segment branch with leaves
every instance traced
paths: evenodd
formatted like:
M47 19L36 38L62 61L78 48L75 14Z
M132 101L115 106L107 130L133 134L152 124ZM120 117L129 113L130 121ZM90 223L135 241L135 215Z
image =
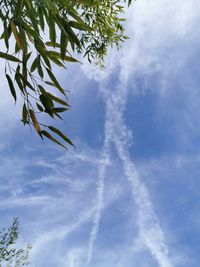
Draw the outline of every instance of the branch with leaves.
M42 112L54 119L55 117L62 119L62 113L70 109L67 96L67 92L58 81L52 70L53 64L66 69L66 63L74 63L79 61L71 55L76 52L82 53L91 63L96 63L103 67L103 60L109 46L116 45L117 47L128 38L124 33L123 20L122 15L126 4L130 5L131 1L121 0L80 0L76 1L72 0L0 0L0 19L4 28L0 38L5 44L5 51L0 51L0 58L5 59L5 74L11 94L16 102L19 95L23 98L22 117L22 121L25 125L29 125L34 128L41 138L45 137L58 144L66 148L68 144L74 146L69 138L57 128L50 126L41 123L39 118ZM57 93L53 93L52 87L57 89Z
M28 265L28 257L31 248L29 244L26 249L18 249L15 247L15 243L18 237L18 220L16 219L15 218L12 224L8 229L4 229L0 230L0 266L14 267L18 267Z

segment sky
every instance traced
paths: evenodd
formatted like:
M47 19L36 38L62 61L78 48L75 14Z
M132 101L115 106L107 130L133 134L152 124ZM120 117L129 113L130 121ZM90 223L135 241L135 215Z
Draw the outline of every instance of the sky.
M197 267L200 260L199 250L200 228L200 117L199 63L200 47L200 2L196 0L139 0L134 2L127 12L126 32L130 38L119 51L111 49L105 61L106 68L102 70L87 63L70 65L66 71L55 71L58 78L70 91L69 97L72 108L66 114L64 123L56 122L76 144L76 149L65 151L47 141L42 142L35 133L23 127L20 121L20 105L15 105L3 80L1 84L0 111L0 162L0 227L7 227L15 217L19 217L19 247L31 243L30 267L130 267L134 266L145 267Z

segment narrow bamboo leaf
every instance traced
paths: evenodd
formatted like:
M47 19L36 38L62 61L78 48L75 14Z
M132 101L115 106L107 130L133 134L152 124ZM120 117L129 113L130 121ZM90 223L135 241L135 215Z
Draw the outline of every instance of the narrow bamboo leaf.
M41 102L44 107L45 110L44 111L50 115L51 117L55 117L53 115L53 113L52 109L54 108L54 104L52 100L49 96L48 94L43 87L39 85L39 89L41 93L40 97L39 97Z
M39 89L41 93L41 94L46 95L47 95L47 93L45 89L43 88L44 87L38 84Z
M36 118L35 114L33 110L29 109L29 114L30 112L31 119L33 123L33 125L35 129L37 132L37 133L41 133L41 129L39 124Z
M49 97L54 101L65 106L69 106L69 104L65 101L64 100L59 98L54 95L53 95L50 93L48 93Z
M32 43L33 41L34 43L34 39L39 39L38 34L30 25L22 21L21 20L21 25L26 32L28 36Z
M43 112L44 110L42 106L36 102L37 107L40 112Z
M55 24L55 20L53 16L54 15L49 12L49 33L50 41L51 39L52 43L55 43L56 41L56 37Z
M4 23L3 27L4 25L4 31L3 36L6 48L9 49L9 40L8 29L7 24L5 19L3 23Z
M11 28L17 44L20 49L24 49L22 47L22 42L21 42L19 34L16 27L15 23L11 20L10 23Z
M54 113L54 115L58 117L59 119L63 120L63 119L58 113Z
M34 40L34 43L37 50L43 59L45 63L48 67L50 69L51 69L51 65L49 60L48 58L47 51L46 51L44 43L38 38Z
M6 53L0 52L0 57L10 61L17 62L21 62L21 60L16 57Z
M20 18L22 11L24 3L24 0L18 0L18 1L15 11L17 12L15 14L17 18Z
M25 1L26 9L26 11L33 27L36 32L39 33L39 31L38 22L36 18L35 9L33 5L32 1Z
M44 130L43 129L40 133L55 143L61 146L66 149L67 149L66 146L65 146L56 139L48 132Z
M22 111L22 120L24 124L25 125L26 125L28 116L28 112L26 106L26 104L24 103Z
M42 67L40 63L40 61L38 61L37 69L38 73L41 78L42 79L43 79L44 75Z
M57 113L61 113L66 111L70 109L66 108L58 107L56 108L57 107L53 108L53 112Z
M71 145L75 147L71 140L66 136L59 130L56 128L52 126L48 126L49 129L58 135L64 140Z
M50 60L60 67L66 68L64 64L57 58L59 57L54 56L56 55L50 54L48 52L48 56Z
M43 52L41 55L46 65L50 70L51 68L51 64L48 57L46 53L46 50L44 54Z
M51 42L46 42L45 44L46 46L53 47L60 48L60 44Z
M24 94L24 87L21 80L20 75L20 73L16 73L15 75L15 79L17 83L20 90L21 90L22 94Z
M16 93L12 80L8 74L6 74L6 76L9 86L11 93L16 103L17 97Z
M28 52L30 53L26 54L26 60L28 63L29 58L30 59L32 52Z
M43 93L41 96L40 94L40 98L39 96L41 102L43 105L45 109L45 113L46 112L51 115L53 114L52 110L53 106L53 103L50 98L46 97Z
M25 54L27 54L28 49L28 45L26 36L25 32L20 25L19 30L19 35L22 49Z
M66 32L68 36L70 41L74 43L80 48L81 46L80 42L77 36L73 31L71 28L70 24L64 19L60 17L60 21Z
M25 77L25 76L20 73L19 72L19 76L21 80L22 80L24 84L28 86L31 90L35 91L34 87L33 87Z
M92 28L84 23L82 23L75 21L70 21L69 23L71 27L75 28L82 31L89 31L89 32L93 30Z
M45 81L46 84L50 86L55 87L55 84L49 81Z
M64 60L66 53L67 48L68 40L67 36L65 32L61 30L60 39L60 49L61 59Z
M15 44L15 54L19 54L17 53L19 52L21 48L20 47L16 42Z
M31 66L31 67L30 71L33 72L34 72L36 68L37 68L39 63L39 60L38 55L34 60Z
M46 68L48 74L50 78L55 85L61 93L65 95L65 92L63 88L62 88L53 74L50 69Z
M56 57L65 61L72 62L80 62L78 60L72 57L64 55L64 57L62 58L60 53L59 53L55 51L48 51L48 54L52 56Z
M24 51L23 50L22 61L22 75L20 74L22 76L21 78L23 81L24 89L26 86L26 85L30 86L26 83L28 83L27 78L27 64L26 55Z
M81 23L85 23L84 22L81 18L77 11L73 8L71 8L68 12L71 17L72 17L77 21Z
M38 9L39 21L40 23L39 24L43 32L44 32L44 13L43 10L45 9L39 6Z
M64 61L71 62L75 62L73 63L79 62L80 63L80 61L78 61L78 60L74 58L69 56L65 56L64 59Z

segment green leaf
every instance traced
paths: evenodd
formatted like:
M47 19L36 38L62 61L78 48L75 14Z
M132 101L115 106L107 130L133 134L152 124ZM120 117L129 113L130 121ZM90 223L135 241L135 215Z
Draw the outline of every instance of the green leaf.
M51 42L46 42L45 45L51 47L55 47L53 48L57 47L55 48L60 48L60 44Z
M71 28L71 27L68 21L61 17L58 17L59 21L62 25L66 33L67 34L70 41L72 43L76 44L78 48L81 48L81 45L79 40L77 36Z
M20 37L16 26L14 22L11 20L10 23L11 29L15 38L17 44L19 48L23 50L22 43L20 39Z
M66 149L67 149L66 146L65 146L56 139L48 132L44 130L43 130L39 133L42 133L40 134L46 137L55 143L61 146Z
M71 140L66 136L59 130L56 128L52 126L48 126L49 129L58 135L64 140L71 145L75 147Z
M61 57L61 54L55 51L48 51L48 54L57 58L61 59L65 61L72 62L80 62L78 60L72 57L64 55L65 56Z
M38 67L39 61L39 57L37 56L33 62L31 66L31 67L30 71L33 72L34 72L37 67Z
M25 126L27 122L28 112L26 106L26 104L24 103L22 111L22 120L24 124Z
M37 132L37 133L41 134L41 129L39 124L35 115L35 112L33 110L29 109L29 113L32 121L33 123L33 125L34 127Z
M55 85L61 93L65 95L65 91L64 90L60 85L54 75L50 69L46 68L48 74L50 78Z
M52 100L56 102L65 106L69 106L69 104L65 101L64 100L59 98L54 95L50 94L52 93L47 93Z
M15 79L17 83L20 90L21 90L22 94L24 94L24 87L21 80L20 75L21 74L17 72L15 75Z
M44 21L44 11L43 13L44 10L45 9L39 6L38 9L39 21L40 23L39 24L43 32L44 30L44 24L45 26Z
M40 98L39 96L41 102L43 105L45 109L45 113L46 112L50 115L52 116L53 112L52 113L53 103L50 98L49 99L46 95L42 94L41 96L40 94Z
M0 57L10 61L16 62L20 62L21 64L22 61L16 57L6 53L0 52Z
M48 53L49 59L57 65L61 67L66 68L64 64L58 59L58 57L53 54L50 54L48 50Z
M49 60L48 57L46 49L44 43L40 40L42 39L36 38L34 41L35 46L37 50L43 59L45 63L48 67L50 69L51 69L51 65Z
M56 107L51 110L56 113L61 113L66 111L70 109L68 108L57 107L56 109Z
M89 26L82 22L82 23L75 21L70 21L69 24L70 26L79 30L84 31L92 31L93 29Z
M17 17L18 19L21 15L24 3L24 0L18 0L17 6L16 7L16 11L15 9L16 13L15 14Z
M40 112L43 112L44 110L42 106L36 102L37 107Z
M29 58L30 59L32 52L28 52L30 53L26 54L26 60L28 63Z
M45 89L40 85L38 85L39 89L41 93L41 94L46 95L47 95L47 93Z
M55 84L49 81L45 81L46 84L50 86L55 87Z
M8 30L10 25L7 26L6 20L5 19L3 23L4 31L3 36L6 48L9 49L9 37L10 39L9 31Z
M11 93L16 103L17 97L16 93L12 80L8 74L6 74L6 76L9 86Z
M52 118L53 116L53 112L52 110L54 106L54 104L52 100L49 96L48 94L43 87L39 85L39 89L41 93L40 98L40 100L45 109L44 111L50 115Z
M42 67L40 63L40 61L38 61L37 69L38 73L41 78L42 79L43 79L44 75Z
M27 53L28 48L28 44L25 32L20 26L19 28L19 35L21 43L21 46L24 53Z
M27 85L31 90L35 91L34 87L30 84L28 80L20 73L18 74L21 80L23 81L24 85Z
M35 9L33 5L32 1L25 1L27 16L28 14L29 19L31 22L32 26L37 33L39 33L38 22L36 18L36 14Z
M68 40L67 36L65 32L61 30L60 41L60 49L61 59L64 60L66 53L67 48Z
M55 20L53 14L52 15L49 11L49 22L48 20L49 24L49 35L50 39L52 42L53 43L57 42L56 41L56 35L55 24Z
M71 8L68 12L71 17L72 17L77 21L81 23L85 23L84 22L81 18L77 11L73 8Z

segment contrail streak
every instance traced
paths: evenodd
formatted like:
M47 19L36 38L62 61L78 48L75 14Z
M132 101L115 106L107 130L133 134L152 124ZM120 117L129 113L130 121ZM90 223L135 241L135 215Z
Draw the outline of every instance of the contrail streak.
M120 74L119 85L116 89L109 90L107 87L109 83L101 83L101 90L103 94L106 105L105 136L104 147L103 146L104 157L109 155L110 147L112 142L115 146L119 157L122 163L125 175L131 185L134 202L136 203L138 216L137 222L141 239L153 258L155 258L160 267L171 267L173 266L170 260L169 255L168 248L166 244L165 238L157 217L154 211L153 205L150 199L149 192L145 184L141 180L134 164L131 160L129 153L129 145L131 142L132 133L125 124L123 115L128 95L128 88L127 83L129 76L122 70ZM96 214L93 223L93 227L90 235L88 253L88 265L91 263L94 244L98 233L101 216L102 214L104 185L105 175L107 164L102 164L100 168L98 185L97 208Z
M129 153L129 146L131 134L124 121L123 115L128 93L128 87L125 82L121 82L119 87L115 89L117 90L109 97L105 97L107 110L107 127L108 131L105 132L106 138L114 143L118 155L121 160L123 166L124 172L128 180L131 185L133 198L136 204L137 208L138 216L138 220L137 220L141 238L147 248L151 254L157 261L160 267L171 267L173 266L169 258L168 248L166 244L164 234L159 223L159 221L154 211L152 202L151 202L148 189L145 185L140 179L139 175L134 164L131 160ZM121 80L123 77L123 73L121 73Z
M108 153L109 155L108 148L109 150L108 143L109 142L105 142L103 148L103 160L99 167L99 177L97 184L97 199L96 212L93 220L93 224L89 239L88 249L87 258L87 264L89 265L92 259L93 249L94 245L99 229L100 222L102 214L103 206L104 186L105 180L105 176L107 165L109 164Z
M173 266L169 258L169 254L167 244L166 246L164 234L159 224L159 221L154 211L152 203L150 199L148 190L146 186L140 180L139 175L133 163L130 159L130 157L127 152L125 147L121 146L119 142L115 140L118 153L123 165L124 171L131 185L133 197L135 202L137 206L138 216L138 224L141 238L145 245L161 267L171 267Z

